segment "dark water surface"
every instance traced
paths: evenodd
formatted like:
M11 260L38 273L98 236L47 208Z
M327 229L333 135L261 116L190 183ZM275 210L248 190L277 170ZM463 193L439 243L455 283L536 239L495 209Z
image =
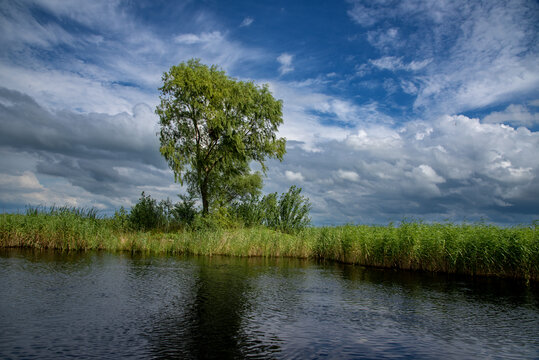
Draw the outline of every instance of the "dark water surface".
M119 358L313 358L352 359L409 358L448 359L477 358L539 358L539 293L536 286L528 287L519 282L490 279L475 280L437 275L367 269L339 264L324 264L292 259L151 256L99 253L63 253L2 249L0 253L0 359Z

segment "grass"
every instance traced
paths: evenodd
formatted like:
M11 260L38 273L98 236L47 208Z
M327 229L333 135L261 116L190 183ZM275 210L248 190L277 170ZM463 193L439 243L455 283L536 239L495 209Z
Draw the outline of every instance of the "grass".
M59 208L48 211L31 210L25 214L0 214L0 247L26 247L66 251L103 250L179 254L284 257L312 258L339 261L347 263L388 268L474 275L484 275L519 278L539 281L539 238L536 225L506 228L484 224L468 224L404 222L396 226L378 226L354 225L308 228L293 234L286 234L263 227L224 229L203 231L139 232L126 230L125 225L112 219L97 217L96 212L65 208Z

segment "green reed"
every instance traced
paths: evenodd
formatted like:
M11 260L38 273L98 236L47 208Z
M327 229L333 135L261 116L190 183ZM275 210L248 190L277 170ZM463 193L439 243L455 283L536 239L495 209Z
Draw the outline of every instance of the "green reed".
M47 210L29 211L25 214L0 214L0 247L30 247L42 249L49 248L65 251L76 250L104 250L180 254L280 257L295 257L331 260L360 265L399 269L477 275L488 275L539 280L539 237L535 223L530 226L501 227L487 224L468 224L405 222L396 225L378 226L356 225L308 228L293 234L288 234L262 227L168 232L150 232L132 231L113 219L101 218L93 211L64 208L56 208Z

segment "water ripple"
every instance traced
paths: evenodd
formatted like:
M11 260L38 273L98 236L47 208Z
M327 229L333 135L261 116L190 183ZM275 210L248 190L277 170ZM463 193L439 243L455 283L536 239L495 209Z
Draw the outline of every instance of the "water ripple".
M500 280L472 280L453 277L375 270L336 264L324 264L292 259L275 260L230 258L135 256L128 254L80 253L66 254L25 250L0 250L0 358L56 359L61 358L188 358L312 359L411 358L539 358L539 294L536 287Z

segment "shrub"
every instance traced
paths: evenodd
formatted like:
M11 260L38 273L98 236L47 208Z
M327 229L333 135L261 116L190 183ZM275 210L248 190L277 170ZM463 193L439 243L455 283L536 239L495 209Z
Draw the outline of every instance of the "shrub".
M128 218L131 227L136 230L140 230L144 231L154 229L165 224L167 221L165 213L164 215L163 207L158 205L155 199L152 199L150 195L146 196L144 192L142 192L139 202L132 208Z
M311 205L308 199L300 194L302 189L293 185L287 192L282 194L277 201L277 193L268 194L261 201L264 212L264 224L271 228L277 229L286 232L294 232L302 229L309 225L311 220L309 216Z
M129 228L130 223L129 222L129 214L123 206L119 209L119 210L115 211L114 215L111 220L111 223L114 229L118 231L123 231Z
M236 202L230 206L230 212L240 221L246 226L250 227L260 225L264 225L270 228L287 232L294 232L302 229L310 224L309 212L311 207L308 199L300 194L303 189L293 186L287 192L282 194L278 197L277 193L271 193L265 196L261 199L253 197L243 202Z
M265 208L263 204L258 197L252 198L242 202L236 202L231 205L230 209L231 213L235 216L237 220L243 223L246 227L251 227L263 224L265 215Z
M176 203L171 211L173 220L173 222L177 225L183 226L187 225L188 226L192 224L197 214L197 211L195 207L195 198L191 195L186 195L180 194L179 196L181 200L180 202Z

